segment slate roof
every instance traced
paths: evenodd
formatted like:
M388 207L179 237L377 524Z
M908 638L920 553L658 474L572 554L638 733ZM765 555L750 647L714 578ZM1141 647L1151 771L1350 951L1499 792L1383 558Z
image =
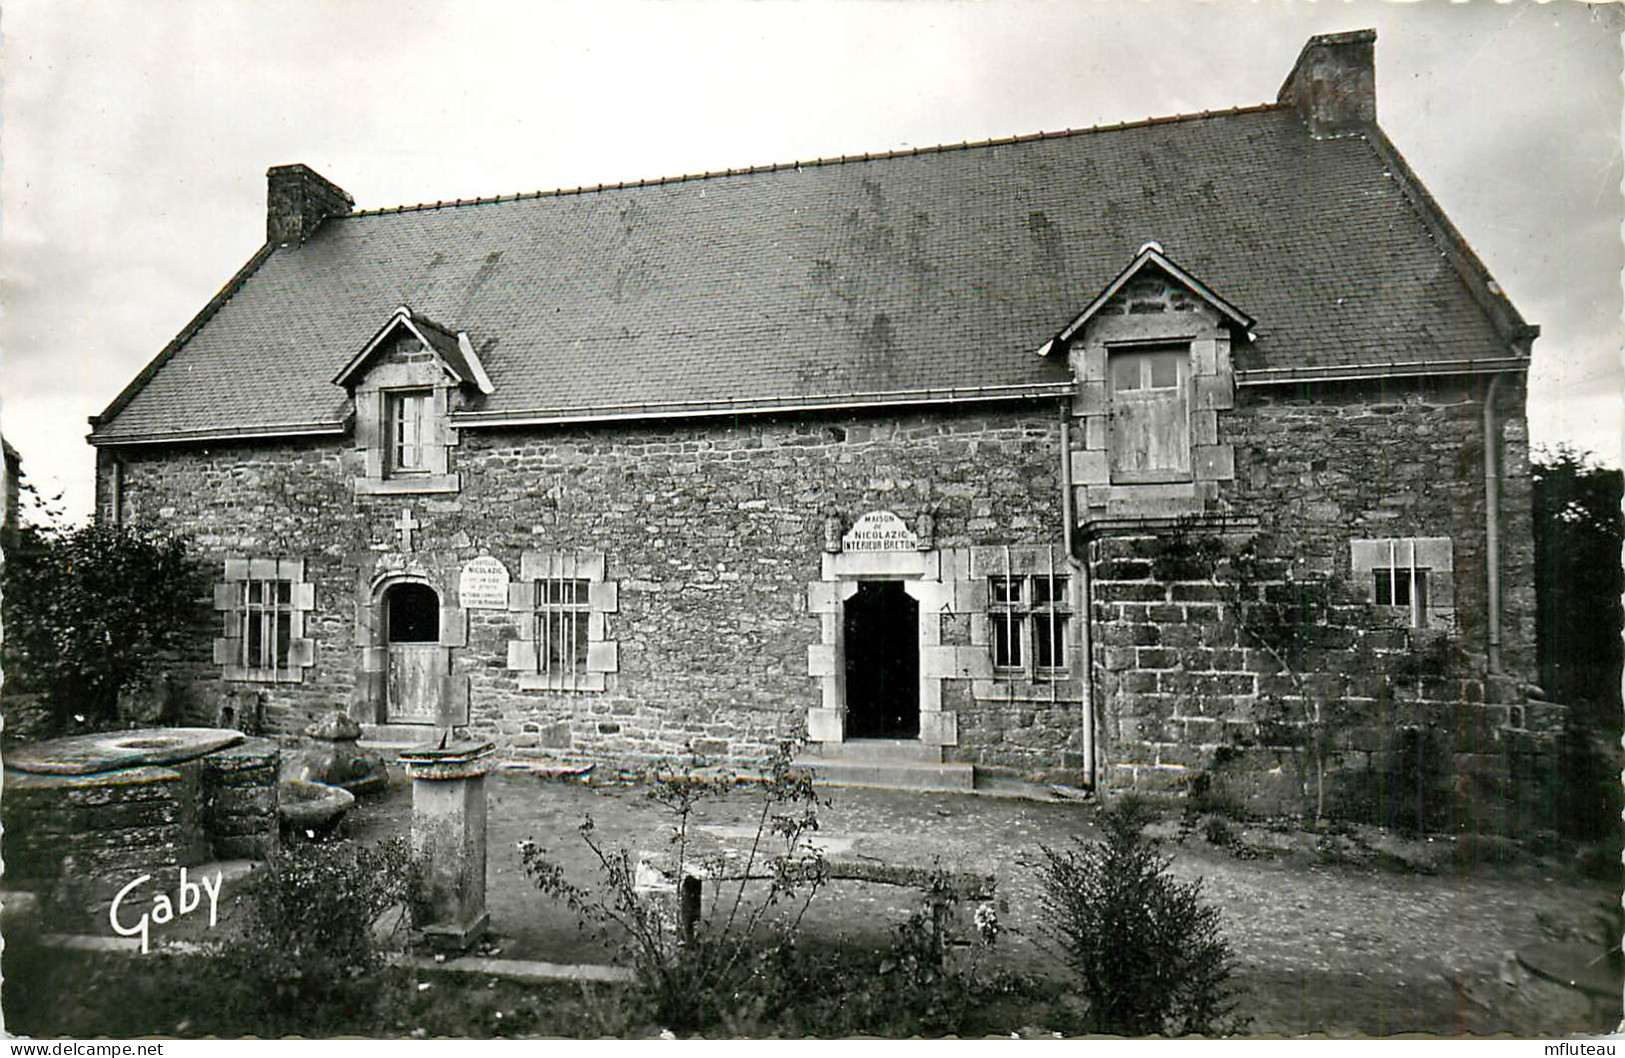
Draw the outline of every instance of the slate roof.
M326 221L302 247L265 248L177 342L101 416L91 440L106 443L197 431L275 432L288 424L337 429L346 421L346 393L330 380L402 303L468 335L496 390L471 400L469 421L506 415L569 417L722 406L917 399L925 389L978 393L1052 392L1067 379L1064 363L1034 355L1152 240L1255 321L1256 340L1235 349L1240 370L1506 357L1516 352L1447 257L1455 231L1427 212L1379 131L1316 141L1287 106L1269 106L1004 141L454 205L363 212Z

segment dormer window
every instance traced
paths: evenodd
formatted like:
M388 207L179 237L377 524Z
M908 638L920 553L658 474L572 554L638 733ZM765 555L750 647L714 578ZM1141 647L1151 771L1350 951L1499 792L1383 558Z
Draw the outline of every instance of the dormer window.
M438 324L402 306L333 380L351 392L355 403L355 436L361 471L354 481L356 495L443 493L460 491L460 477L453 466L452 451L459 439L448 418L459 402L494 390L467 335Z
M1235 374L1231 356L1232 342L1251 341L1252 319L1169 258L1157 243L1147 242L1123 271L1094 297L1085 309L1038 351L1042 357L1064 352L1077 384L1074 412L1077 428L1069 458L1075 508L1080 524L1102 520L1192 516L1222 509L1221 485L1235 479L1235 447L1220 427L1224 414L1235 407Z
M1111 479L1113 483L1146 483L1190 480L1191 470L1190 406L1188 388L1190 355L1188 345L1148 349L1112 350L1108 359L1111 396L1111 428L1110 445Z
M433 433L433 394L430 389L389 391L385 393L390 443L388 471L392 476L429 473L429 443Z

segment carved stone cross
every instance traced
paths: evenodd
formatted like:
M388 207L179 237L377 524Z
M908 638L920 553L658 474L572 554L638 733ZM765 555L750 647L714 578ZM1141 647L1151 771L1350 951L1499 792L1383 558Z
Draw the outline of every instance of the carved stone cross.
M411 511L409 507L402 511L393 525L400 537L401 549L406 552L413 552L413 534L416 529L420 528L420 524L414 517Z

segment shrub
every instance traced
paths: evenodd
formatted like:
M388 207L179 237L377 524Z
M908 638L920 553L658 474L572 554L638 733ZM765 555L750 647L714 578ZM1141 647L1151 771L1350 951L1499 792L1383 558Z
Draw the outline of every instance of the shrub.
M729 1026L748 1035L927 1037L1004 1035L1033 1021L1034 1006L1047 1000L1051 987L993 965L988 957L1000 931L993 903L981 902L969 910L953 886L933 883L906 920L892 927L886 946L874 949L843 942L813 940L777 950L764 964L766 1001L756 1008L754 1021Z
M340 1026L351 1032L383 1019L391 993L381 983L388 947L375 933L375 925L386 911L405 904L410 890L411 870L407 839L393 838L368 847L349 842L305 843L284 846L271 858L242 896L246 910L241 936L216 950L232 977L240 981L244 1020L267 1034L317 1035Z
M24 529L8 554L3 573L4 629L3 657L9 692L32 691L46 694L59 729L73 720L104 724L114 720L119 694L138 687L153 670L160 656L182 645L200 611L196 601L204 589L183 539L144 528L95 525L65 531Z
M677 887L668 901L647 890L647 870L628 849L607 844L588 815L578 830L598 864L598 886L591 888L573 882L534 840L520 844L525 872L545 894L563 901L577 914L579 926L621 943L629 954L648 1016L664 1028L688 1032L735 1024L765 1003L771 965L779 952L793 947L803 914L823 882L822 858L805 840L817 827L817 797L808 774L791 768L792 744L778 750L756 792L761 801L754 838L742 862L700 853L691 829L696 811L707 801L741 794L737 777L725 771L707 775L705 763L696 757L679 766L654 769L647 796L669 814L668 850L660 871ZM685 898L683 880L691 874L705 874L710 892L709 908L691 907L698 920L686 936L677 903ZM752 882L758 889L746 898Z
M1168 871L1171 860L1159 854L1157 842L1141 833L1150 816L1142 803L1128 797L1102 814L1104 838L1063 850L1043 849L1040 928L1076 976L1088 1006L1088 1031L1130 1036L1222 1033L1239 1027L1229 1023L1237 996L1229 981L1234 965L1234 954L1222 934L1218 910L1202 901L1201 882L1180 883Z

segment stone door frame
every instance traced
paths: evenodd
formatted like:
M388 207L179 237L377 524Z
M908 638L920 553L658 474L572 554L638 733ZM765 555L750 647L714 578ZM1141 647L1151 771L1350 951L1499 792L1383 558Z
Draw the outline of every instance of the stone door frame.
M359 722L369 724L389 724L387 699L388 647L384 596L391 587L404 583L420 583L435 591L440 601L439 656L440 689L434 727L466 726L469 716L468 677L454 674L453 650L467 645L467 617L457 600L457 568L454 562L446 569L412 560L380 560L377 572L362 571L358 585L355 630L359 657L350 713Z
M958 743L957 714L942 709L942 683L945 678L967 677L974 674L960 669L974 665L969 651L941 644L941 614L953 612L956 553L934 549L910 551L859 551L824 553L821 580L808 585L808 612L820 616L821 641L808 647L808 675L820 680L821 704L807 710L808 741L827 745L845 742L846 710L844 622L845 604L865 580L902 581L906 593L918 603L920 743L929 746L952 746ZM945 563L949 576L943 579Z

